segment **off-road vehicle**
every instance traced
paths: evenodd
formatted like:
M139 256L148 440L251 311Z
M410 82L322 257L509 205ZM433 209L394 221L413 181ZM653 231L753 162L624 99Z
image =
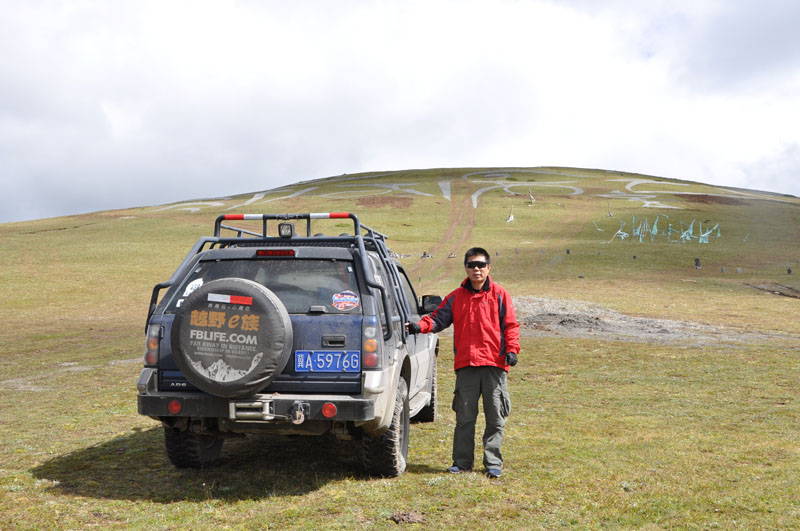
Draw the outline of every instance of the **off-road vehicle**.
M357 441L365 469L372 475L395 476L405 471L409 437L409 419L431 422L436 418L436 360L439 339L434 335L409 335L403 324L435 309L441 297L423 296L420 304L402 266L394 260L386 244L386 236L361 224L357 216L350 213L308 213L300 214L224 214L216 219L213 236L200 238L168 281L157 284L153 289L147 321L144 366L138 381L138 411L163 423L167 456L176 467L202 467L218 458L224 439L252 434L332 435ZM354 230L337 236L312 235L312 220L333 220ZM295 232L295 224L305 225L304 235ZM237 220L236 227L224 224Z

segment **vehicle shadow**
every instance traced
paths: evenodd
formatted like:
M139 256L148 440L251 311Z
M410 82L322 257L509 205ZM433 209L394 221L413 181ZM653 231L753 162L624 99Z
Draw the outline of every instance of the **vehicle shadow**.
M265 436L249 436L243 439L226 440L220 459L211 466L201 469L176 469L167 459L163 443L163 433L160 427L134 433L50 459L30 471L35 478L52 482L50 490L59 493L99 498L154 501L163 503L217 499L237 500L300 495L317 490L329 482L347 478L371 479L361 470L356 442L340 441L334 438Z

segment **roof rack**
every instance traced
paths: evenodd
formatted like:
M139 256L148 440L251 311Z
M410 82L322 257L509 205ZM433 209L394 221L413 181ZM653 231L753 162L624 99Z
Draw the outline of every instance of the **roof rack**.
M282 221L297 220L306 220L306 237L311 237L311 220L318 219L352 219L354 223L354 236L358 236L362 230L366 231L365 236L386 242L387 236L361 223L356 215L351 213L291 213L287 214L227 214L218 216L215 222L214 237L221 237L221 229L229 230L237 233L238 237L250 236L265 239L269 238L267 230L268 220ZM262 232L257 232L241 228L224 225L222 221L245 221L262 221Z

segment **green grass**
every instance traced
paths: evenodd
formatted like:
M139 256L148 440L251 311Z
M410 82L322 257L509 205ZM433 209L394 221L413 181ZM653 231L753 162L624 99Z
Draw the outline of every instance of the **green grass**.
M631 203L612 201L615 218L606 217L607 203L587 192L603 193L616 173L551 168L580 174L586 195L568 199L551 191L538 193L536 207L525 207L526 196L511 198L501 189L483 195L471 227L457 207L481 184L454 182L452 202L442 199L437 182L477 170L414 171L360 183L408 182L433 196L390 193L391 202L300 196L239 211L357 211L364 223L388 234L393 251L415 255L402 260L427 293L445 294L463 278L462 251L474 244L493 250L493 275L515 294L596 302L628 314L690 320L745 331L781 332L791 337L757 344L653 344L561 338L524 338L521 362L511 373L512 410L504 445L507 470L500 482L491 482L479 474L447 475L454 418L449 406L453 383L451 341L444 335L439 364L440 422L412 425L408 472L397 479L373 479L361 474L352 445L346 441L255 437L227 442L220 464L200 471L176 470L166 459L159 424L136 413L136 383L142 354L144 322L152 284L167 279L196 238L209 233L219 209L196 213L145 208L0 225L0 295L4 302L0 331L0 527L14 529L109 527L152 529L234 528L395 528L392 516L414 513L430 528L527 528L796 528L800 523L800 459L797 300L758 291L746 285L773 282L797 288L800 201L783 204L754 199L737 206L678 201L685 209L669 219L719 219L723 237L706 245L607 241L623 219L656 215ZM314 230L336 235L347 227L315 224ZM321 192L342 191L334 181L319 183ZM706 193L720 191L694 182L688 190ZM515 223L504 223L513 199ZM534 174L536 182L566 178ZM703 269L693 269L693 257L702 257ZM433 259L419 259L421 251L435 251Z
M453 385L451 343L445 339L440 360L441 420L433 425L413 424L408 472L397 480L371 479L358 472L358 462L350 444L344 441L254 437L227 443L220 464L202 471L177 471L165 458L160 428L136 415L132 387L136 365L98 364L92 371L63 373L47 379L53 401L40 401L43 392L0 392L4 430L0 511L14 528L128 525L143 528L191 528L205 523L236 528L392 527L391 514L416 512L432 527L477 527L488 519L506 527L611 526L791 528L800 521L795 501L799 495L797 422L800 416L796 372L800 348L772 348L706 349L605 342L526 339L521 362L511 373L512 410L504 445L507 470L501 482L492 483L479 474L446 475L454 419L447 400Z

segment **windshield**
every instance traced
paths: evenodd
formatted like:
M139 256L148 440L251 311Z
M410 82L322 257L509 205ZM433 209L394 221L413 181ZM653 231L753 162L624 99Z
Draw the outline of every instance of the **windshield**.
M174 313L184 300L192 291L213 280L224 278L243 278L260 283L275 293L283 303L289 313L307 313L311 306L323 306L327 313L361 313L361 301L352 262L345 261L308 259L298 260L268 259L270 260L231 260L200 262L180 286L176 296L170 302L166 312Z

